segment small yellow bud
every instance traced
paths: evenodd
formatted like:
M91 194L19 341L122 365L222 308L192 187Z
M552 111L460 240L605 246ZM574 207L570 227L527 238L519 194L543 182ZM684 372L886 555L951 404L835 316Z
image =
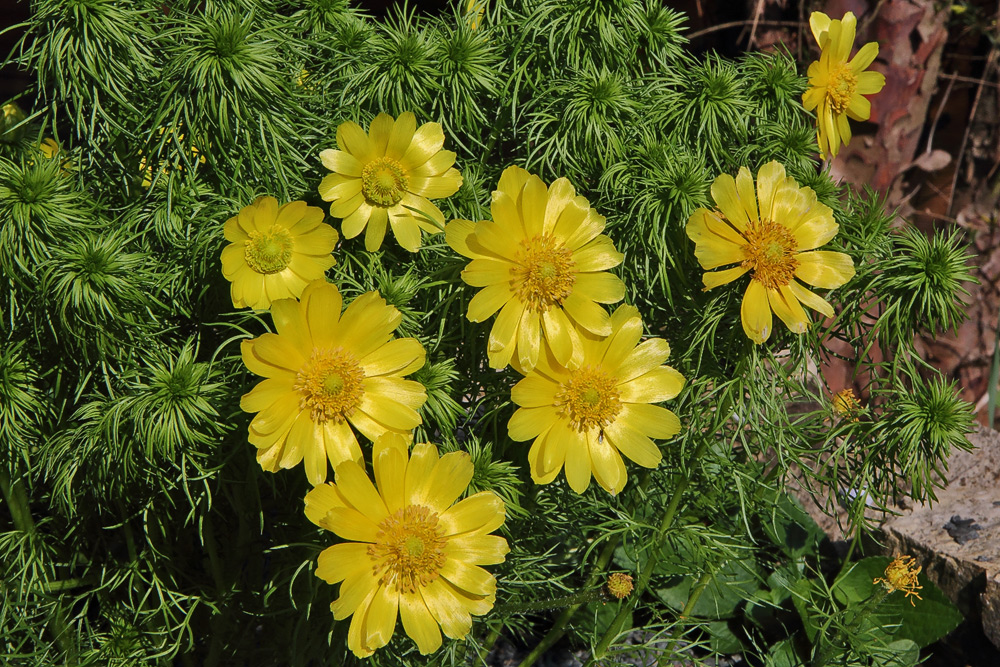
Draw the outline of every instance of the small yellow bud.
M633 591L633 581L631 576L625 573L613 573L608 578L606 586L609 593L614 597L620 600L625 598Z

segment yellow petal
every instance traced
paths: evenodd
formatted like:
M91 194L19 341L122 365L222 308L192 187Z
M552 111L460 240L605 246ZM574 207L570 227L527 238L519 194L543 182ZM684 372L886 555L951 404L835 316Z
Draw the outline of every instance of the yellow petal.
M513 198L522 190L530 175L530 173L522 168L515 165L511 165L504 169L498 183L498 191L506 193Z
M866 71L860 72L857 76L857 82L856 93L863 95L875 94L881 91L886 82L885 76L881 72Z
M735 179L737 194L749 220L754 223L758 222L758 213L754 182L751 172L745 167L741 167Z
M562 310L557 308L543 313L542 320L545 338L549 349L560 365L569 368L576 368L579 364L578 359L582 359L582 342L578 333ZM525 367L525 371L530 371L530 368Z
M422 423L421 417L414 409L383 394L376 395L366 392L361 399L357 409L381 424L391 429L401 431L411 430Z
M347 507L347 502L340 493L336 486L331 483L318 485L306 494L304 501L304 511L308 519L316 525L323 527L325 518L329 511L336 507Z
M868 68L877 56L879 52L879 48L877 42L870 42L862 46L850 62L850 66L855 74L859 74Z
M436 153L442 149L445 139L442 127L439 123L428 122L422 125L415 131L409 146L400 161L403 170L410 171L424 164Z
M511 390L511 400L520 407L533 408L553 405L559 388L558 385L536 374L531 374L519 381Z
M442 643L442 637L437 623L418 590L411 593L403 592L399 594L399 615L405 632L416 644L419 652L423 655L427 655L439 649Z
M345 121L338 126L336 139L341 151L345 151L355 158L360 164L364 165L378 157L374 152L368 136L359 125L351 121ZM360 171L355 175L361 176Z
M562 177L557 179L549 186L545 206L543 223L539 233L552 234L564 210L571 205L576 196L575 188L568 179Z
M850 100L846 115L855 120L861 121L865 121L870 118L871 110L871 104L866 98L859 94L854 94ZM845 142L850 140L849 134L845 136Z
M538 360L541 347L541 326L540 315L535 310L525 309L517 329L517 348L518 360L522 368L534 368Z
M410 171L410 176L425 178L444 175L451 172L458 173L457 170L451 169L456 160L456 152L441 150L435 154L422 165ZM411 189L411 191L416 192L416 190Z
M773 200L775 193L785 180L786 176L785 167L776 161L770 161L759 170L757 178L757 194L759 202L760 216L765 219L775 219L772 214Z
M349 461L361 462L362 458L361 452L357 439L348 423L338 423L331 420L324 424L322 430L322 437L327 458L334 469L342 462Z
M472 479L474 472L474 467L469 454L465 452L451 452L440 457L434 466L430 475L424 480L423 484L412 491L408 500L412 503L426 506L439 513L443 512L449 508L467 488Z
M414 446L407 463L404 478L404 505L417 504L416 499L421 497L426 484L426 480L430 477L439 458L437 449L434 445L427 443L419 443Z
M317 560L316 576L331 584L336 584L346 579L359 577L364 571L370 569L370 559L366 552L369 545L362 543L348 542L331 546L321 552Z
M345 540L352 541L374 543L379 529L377 525L356 509L346 507L340 508L334 507L324 517L324 526ZM358 467L356 463L349 461L338 466L338 471L345 466Z
M848 282L855 274L852 258L843 253L828 251L811 251L794 255L799 263L795 271L795 276L807 283L822 288L836 288Z
M712 269L724 265L742 262L746 257L742 247L746 241L733 229L724 222L718 219L714 213L702 208L695 211L690 217L686 226L686 232L689 238L695 242L695 255L703 269Z
M642 322L637 310L632 306L621 305L617 308L611 317L612 334L605 342L605 350L601 363L607 369L617 369L633 351L641 338L643 329Z
M381 497L365 472L360 466L352 462L345 462L337 467L335 473L336 485L347 501L368 519L375 524L381 523L388 515L388 511Z
M419 590L428 608L441 627L445 635L454 639L463 639L471 629L471 616L460 598L454 593L454 588L439 578Z
M619 383L625 383L655 369L666 361L670 353L670 348L667 342L658 338L654 338L644 341L629 352L625 359L614 369L609 368L615 375Z
M819 312L827 317L834 317L834 311L831 305L827 301L804 287L796 280L792 280L788 286L792 293L802 304Z
M365 619L372 600L378 589L373 589L360 603L351 621L348 632L348 648L359 658L366 658L371 656L375 650L365 644ZM331 606L335 620L340 620L352 612L345 613L338 618L338 612L343 613L342 608L337 607L337 600Z
M386 149L391 131L394 125L394 119L389 115L383 112L378 114L369 127L368 135L372 146L374 156L381 156L385 155Z
M825 215L811 216L792 230L798 251L811 250L825 244L835 237L839 230L839 226L834 220L831 212ZM828 208L820 204L813 204L818 207Z
M525 307L518 299L514 298L509 301L503 306L491 330L488 345L489 365L494 368L503 368L508 364L516 346L517 328Z
M292 468L302 461L305 452L310 449L316 447L315 427L308 412L303 410L296 418L292 425L286 438L285 447L279 460L278 464L280 468L285 469ZM321 477L309 478L310 483L315 486L326 481L325 456L323 460L324 466Z
M564 243L571 251L575 251L597 238L606 227L606 218L592 209L585 198L577 196L563 210L553 231L553 235Z
M780 288L768 290L768 298L771 309L785 324L793 333L802 334L807 330L809 322L808 317L792 293L786 285Z
M522 191L520 206L521 216L526 236L530 238L543 233L547 214L546 208L548 197L547 187L538 176L532 175L527 180Z
M420 342L414 338L392 339L358 361L367 378L392 374L405 375L422 367L425 359L426 351Z
M491 574L482 568L449 557L439 571L440 576L446 579L458 588L476 595L493 595L496 591L496 580Z
M767 295L767 290L762 284L755 280L751 280L743 299L741 307L741 318L744 331L748 337L756 343L761 344L770 336L772 328L772 317Z
M491 491L483 491L470 496L454 505L439 516L440 525L443 529L446 536L455 535L471 532L487 533L497 529L504 523L505 515L505 510L503 501Z
M627 473L618 450L611 445L607 438L598 436L594 431L588 434L588 447L593 467L593 474L599 485L606 491L616 496L623 489L627 482Z
M551 429L544 432L533 442L528 454L529 470L532 480L537 484L546 484L551 483L562 469L567 448L567 440L558 436L550 437L555 429Z
M363 200L363 197L356 196L347 201L353 202L354 208L346 207L343 211L346 217L343 218L341 230L345 238L349 239L357 237L367 225L373 211L374 207ZM333 215L333 207L331 207L331 215Z
M510 284L512 280L512 275L515 265L505 260L485 259L473 259L461 273L462 280L467 284L474 287L482 287L499 283Z
M227 279L232 281L237 272L237 270L246 265L245 252L245 246L241 243L231 243L224 248L221 254L222 272Z
M444 550L445 555L453 559L476 565L492 565L504 562L505 556L510 550L506 540L499 536L468 533L449 538Z
M461 174L457 169L452 168L443 174L439 175L422 177L418 176L411 176L407 190L415 194L433 199L449 197L457 192L463 181Z
M365 238L365 249L369 252L373 252L379 249L384 239L388 221L388 214L386 209L378 206L373 207L366 227Z
M373 468L378 491L388 511L391 515L405 506L405 473L407 461L407 457L404 443L403 448L390 446L382 449L377 455L373 455ZM384 436L380 441L390 436ZM391 437L395 437L393 433Z
M746 207L737 193L737 186L733 177L728 174L721 174L714 181L711 187L712 198L729 223L741 232L745 232L749 223Z
M287 378L270 378L260 382L249 392L240 398L240 409L250 413L259 412L269 407L287 395L295 393L292 382Z
M729 283L745 274L750 268L742 266L737 266L732 268L719 271L705 272L703 278L704 289L707 290Z
M821 48L823 45L822 35L828 31L830 26L831 20L829 16L821 12L812 12L810 16L810 27L813 35L818 44Z
M589 448L585 445L570 448L566 453L565 466L565 472L567 481L572 490L579 494L584 493L589 486L591 478L591 471L592 471Z
M684 377L672 367L661 366L618 386L621 393L620 400L632 403L654 403L672 399L678 395L684 384Z
M400 160L409 146L413 137L416 127L416 122L415 115L411 112L407 111L402 113L395 121L392 127L386 147L385 152L386 157L396 160Z
M512 293L506 284L489 285L478 292L469 303L467 318L473 322L482 322L493 315L511 299Z
M576 273L576 281L573 288L574 293L578 293L590 300L607 304L619 302L624 298L625 286L622 280L611 273L601 272L597 273Z
M474 235L476 224L468 220L460 219L456 219L447 224L445 231L445 239L447 244L458 253L468 258L476 259L480 256L469 248L467 240L470 235Z
M508 432L511 439L517 442L527 441L537 437L552 426L556 419L556 412L553 406L549 405L536 408L523 408L516 410L508 422Z
M382 586L376 593L371 602L365 622L366 639L365 644L372 649L376 649L385 646L391 638L397 620L398 602L399 594L388 586Z
M305 317L313 343L316 347L327 348L333 347L339 331L339 323L342 306L342 296L335 285L327 283L325 278L311 282L305 289L301 297L300 308L305 313Z
M600 235L573 253L574 269L579 272L590 272L603 271L619 265L624 260L624 255L616 250L614 244L610 238L604 235Z
M340 588L338 598L331 605L335 620L341 620L352 614L363 624L364 619L371 601L378 588L378 582L373 573L371 567L365 567L359 576L345 579Z

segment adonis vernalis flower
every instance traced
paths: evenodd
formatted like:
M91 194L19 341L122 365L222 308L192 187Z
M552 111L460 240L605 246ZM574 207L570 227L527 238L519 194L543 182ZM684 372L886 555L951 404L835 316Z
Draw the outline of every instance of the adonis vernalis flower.
M642 323L637 310L630 306L619 306L612 315L610 336L600 339L590 336L583 337L583 358L580 367L571 370L560 364L548 353L539 358L538 365L512 388L511 400L520 407L507 424L510 436L515 441L534 440L528 455L531 477L538 484L551 483L565 464L567 482L574 491L581 494L587 489L592 475L603 488L615 495L626 485L627 475L621 454L643 467L656 467L662 455L650 438L665 439L679 432L680 422L672 411L652 404L674 398L683 387L684 379L674 368L662 365L669 355L669 344L657 337L640 343Z
M279 206L275 197L262 197L225 223L223 236L231 243L223 249L221 257L223 274L231 283L231 296L234 306L266 310L275 300L299 297L308 283L321 277L337 262L331 255L339 236L330 225L322 223L325 214L320 208L307 206L304 201L296 201Z
M711 189L717 210L697 209L688 220L686 234L696 243L695 254L704 270L733 264L737 266L720 271L704 273L705 290L728 283L750 271L751 279L742 302L741 314L744 331L756 344L766 341L772 330L772 310L794 333L804 333L809 321L801 305L807 306L829 317L833 315L832 305L801 285L798 280L820 288L836 288L850 281L855 272L851 258L844 253L814 250L831 240L839 230L830 208L818 202L813 189L799 186L779 163L772 161L762 167L758 173L755 192L752 176L746 167L741 168L735 180L727 174L716 177Z
M446 223L443 214L429 199L449 197L462 185L462 175L453 167L456 157L455 152L443 150L444 136L440 123L426 123L417 128L414 113L405 112L396 119L382 112L373 120L367 134L358 124L349 121L342 123L336 132L339 150L327 149L319 153L323 165L332 172L322 179L318 192L325 201L331 201L330 216L343 218L342 231L346 238L353 238L366 229L365 248L372 252L380 248L388 224L400 246L415 253L421 245L421 229L431 233L439 233ZM431 220L418 216L425 213Z
M537 177L514 165L504 170L490 207L494 220L475 223L465 220L453 220L446 229L446 241L458 253L473 260L461 274L467 284L483 288L470 302L467 317L477 323L500 311L491 331L487 351L491 368L504 368L513 360L525 371L530 371L540 359L542 349L550 349L558 363L574 368L581 363L583 353L582 330L601 337L611 333L610 317L599 304L619 302L624 296L624 283L606 270L620 264L623 258L603 231L606 219L593 210L585 198L578 196L567 178L559 178L548 187Z
M406 435L422 421L416 411L427 399L422 384L402 378L423 366L426 352L415 338L394 339L392 334L402 320L399 311L385 302L376 291L359 295L342 313L342 297L335 286L319 279L306 286L299 303L289 298L276 301L270 306L276 331L242 343L242 357L249 371L266 378L240 399L243 411L258 413L249 425L249 442L258 448L257 459L263 469L272 472L304 463L308 479L314 486L327 480L327 458L334 468L344 460L361 460L361 451L352 426L371 441L388 432Z
M803 104L806 110L817 109L818 141L821 157L836 156L842 143L847 146L852 136L848 119L864 121L869 119L871 109L869 100L863 96L878 93L885 84L884 74L866 70L878 54L878 43L872 42L865 44L850 61L848 60L855 40L857 19L852 12L847 12L841 20L831 20L829 16L820 12L812 12L810 19L811 30L821 49L820 60L811 64L808 69L810 87L803 95Z
M471 629L471 616L487 614L495 602L496 579L480 566L502 563L509 549L504 538L488 534L501 526L505 518L503 501L491 491L480 492L456 503L473 478L474 466L467 452L452 452L439 457L435 445L418 443L408 457L403 439L397 436L384 437L399 444L377 443L373 462L375 486L358 463L348 460L335 468L335 484L318 485L305 498L305 514L313 522L348 541L326 548L319 556L316 575L331 584L341 582L339 598L330 606L337 621L353 614L348 634L348 646L358 657L366 657L390 641L398 615L405 630L423 655L437 650L442 643L441 629L448 638L463 639Z

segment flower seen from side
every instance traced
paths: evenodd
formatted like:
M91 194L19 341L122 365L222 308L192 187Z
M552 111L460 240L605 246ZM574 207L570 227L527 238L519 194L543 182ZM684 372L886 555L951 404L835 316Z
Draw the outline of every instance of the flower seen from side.
M625 290L622 280L606 271L620 264L623 258L603 231L606 219L597 213L564 177L547 186L540 178L514 165L504 171L491 202L492 221L453 220L446 229L446 241L455 251L472 260L461 273L465 283L482 289L470 301L467 318L479 323L499 312L489 336L487 353L490 367L501 369L513 362L526 372L534 368L547 348L563 366L576 367L582 362L584 331L600 337L611 334L611 318L601 305L621 301Z
M923 567L915 565L915 559L911 556L897 556L887 567L882 578L875 578L872 583L877 584L881 583L889 593L898 591L903 592L907 599L915 606L913 598L922 599L917 591L923 589L918 583L918 575Z
M495 601L496 579L481 566L502 563L510 548L502 537L490 534L505 522L504 502L491 491L480 492L455 503L473 478L473 464L466 452L451 452L440 457L434 444L416 444L408 456L403 438L389 435L377 443L373 463L375 485L356 461L346 461L336 467L334 483L317 486L305 497L305 513L312 522L346 540L321 552L315 575L331 584L341 583L339 598L330 605L335 619L340 620L353 615L348 633L348 646L358 657L366 657L389 642L398 618L423 655L439 649L442 635L461 640L471 631L472 616L488 613Z
M250 372L266 378L241 398L240 405L245 412L258 413L249 424L249 442L257 448L257 460L263 469L272 472L293 467L303 462L309 482L316 486L327 479L327 459L334 468L344 461L360 461L362 455L354 429L372 441L389 432L410 438L410 431L422 422L417 412L426 400L425 388L420 383L403 378L423 366L426 352L416 338L393 338L402 316L376 292L363 293L343 310L339 289L321 279L306 285L299 302L289 298L275 301L270 307L276 331L242 343L242 358Z
M344 122L337 128L337 149L325 149L320 154L323 165L332 172L323 178L318 189L322 199L331 202L330 215L341 219L344 238L355 238L365 229L365 249L373 252L381 247L388 224L400 246L414 253L421 247L421 229L432 234L444 229L445 219L442 213L430 200L448 197L454 194L462 184L462 175L453 166L457 154L442 149L445 137L440 123L428 122L417 128L414 113L405 112L396 119L382 112L372 122L367 132L354 122Z
M225 222L224 235L229 244L222 251L221 259L223 276L231 282L231 298L235 308L267 309L277 299L298 298L309 282L324 277L327 270L337 263L331 253L339 239L336 230L323 222L324 214L320 208L307 206L303 200L280 205L274 197L262 197Z
M642 467L653 468L661 461L661 452L651 439L668 439L680 431L680 420L668 409L653 404L674 398L683 388L684 377L671 367L663 365L670 353L669 345L662 339L654 338L641 342L642 323L636 308L622 305L611 315L611 334L604 338L584 336L582 363L576 368L570 369L561 364L548 352L540 357L536 367L512 388L511 399L519 407L508 423L509 436L515 441L533 440L528 456L531 477L537 484L551 483L564 467L568 484L576 493L584 493L593 475L601 487L613 494L620 492L628 481L622 454Z
M803 105L807 111L816 110L818 143L821 157L836 156L841 146L849 143L852 135L848 119L863 121L870 119L870 101L864 96L881 92L886 80L883 74L867 70L878 54L878 43L868 42L849 60L855 39L857 19L852 12L848 12L839 20L831 20L829 16L820 12L812 12L810 19L811 30L821 49L820 60L811 64L808 69L810 87L803 95Z
M825 289L836 288L848 282L855 273L852 259L845 253L816 250L834 237L839 229L830 208L818 202L813 189L798 186L779 163L771 161L758 171L756 190L750 171L743 166L735 179L726 173L716 178L711 189L716 210L699 208L689 218L686 228L687 234L695 243L695 256L705 270L734 265L721 271L707 272L702 276L706 290L730 283L749 271L750 281L742 301L741 318L745 334L759 345L767 340L772 331L772 311L793 333L804 334L809 322L803 305L832 318L834 309L826 300L804 287L799 281Z

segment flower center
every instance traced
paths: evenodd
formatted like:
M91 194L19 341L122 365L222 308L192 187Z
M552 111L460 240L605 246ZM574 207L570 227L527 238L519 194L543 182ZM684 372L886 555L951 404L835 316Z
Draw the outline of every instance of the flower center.
M375 542L366 549L372 561L373 571L380 583L389 586L402 593L412 593L436 579L446 560L444 551L447 541L438 520L438 515L424 505L410 505L395 512L379 524Z
M569 420L572 426L582 433L595 428L603 428L613 421L621 410L620 395L615 379L599 368L584 366L570 373L570 377L561 387L555 397L555 405L559 415Z
M845 64L831 71L827 87L827 96L830 106L835 113L844 113L848 107L857 87L857 77L849 65Z
M785 226L773 221L763 219L756 223L751 222L744 235L747 241L743 249L746 257L742 263L743 267L753 271L753 278L769 289L775 289L789 284L799 263L795 256L797 244L791 231Z
M364 393L362 383L365 377L364 371L353 356L341 348L333 349L314 349L307 363L299 370L294 387L300 394L300 409L308 409L313 423L322 424L331 419L338 423L342 423L346 417L350 416L359 403Z
M514 292L523 303L533 311L542 313L562 305L563 301L571 294L575 281L574 263L571 250L551 235L537 235L529 239L522 240L514 258L517 266L511 270Z
M382 157L374 160L365 165L362 171L362 193L369 202L386 207L395 205L401 200L408 187L408 178L401 165L396 161L387 157Z
M245 242L245 258L249 267L256 272L262 274L272 274L277 273L285 269L291 260L293 244L292 236L288 230L280 227L273 226L270 230L263 233L256 231L249 232L250 239Z

